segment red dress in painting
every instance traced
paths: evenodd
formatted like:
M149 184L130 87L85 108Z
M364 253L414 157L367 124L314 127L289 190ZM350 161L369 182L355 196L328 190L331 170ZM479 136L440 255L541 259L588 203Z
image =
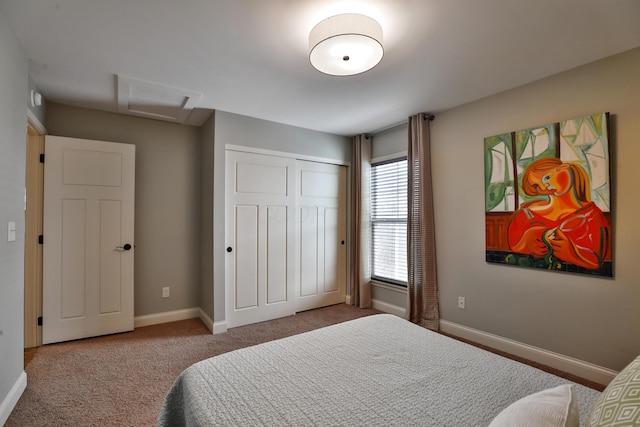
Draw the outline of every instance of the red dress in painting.
M516 211L510 220L508 227L508 237L509 247L515 252L523 253L538 258L545 258L548 262L552 257L579 266L592 269L600 267L603 263L607 248L608 236L608 223L601 210L592 202L588 202L580 209L554 220L548 218L531 209L532 206L541 202L529 202Z

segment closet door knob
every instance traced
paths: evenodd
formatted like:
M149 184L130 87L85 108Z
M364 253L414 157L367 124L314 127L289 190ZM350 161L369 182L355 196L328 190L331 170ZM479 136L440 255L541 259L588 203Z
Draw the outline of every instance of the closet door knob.
M232 247L228 247L227 246L226 251L230 253L231 251L232 253Z

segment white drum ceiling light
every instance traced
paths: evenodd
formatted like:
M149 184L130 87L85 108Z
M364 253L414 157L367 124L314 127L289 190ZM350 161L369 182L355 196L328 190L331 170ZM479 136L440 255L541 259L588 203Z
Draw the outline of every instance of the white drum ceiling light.
M344 76L359 74L369 70L377 65L383 57L382 34L382 28L378 22L368 16L357 14L341 14L326 19L318 23L311 31L309 37L310 54L309 58L312 65L320 72L331 75Z

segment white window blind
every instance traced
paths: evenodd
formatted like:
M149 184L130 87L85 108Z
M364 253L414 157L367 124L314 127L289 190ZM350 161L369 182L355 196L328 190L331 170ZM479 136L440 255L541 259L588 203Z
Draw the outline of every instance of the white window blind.
M372 252L372 277L381 280L406 285L407 281L407 188L408 184L407 163L406 158L394 161L371 165L371 206Z

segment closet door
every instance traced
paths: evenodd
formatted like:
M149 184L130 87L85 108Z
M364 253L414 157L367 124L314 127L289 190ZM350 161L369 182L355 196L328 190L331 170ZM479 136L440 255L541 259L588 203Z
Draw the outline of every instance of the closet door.
M226 317L228 327L235 327L295 314L294 292L295 262L294 252L295 242L294 212L295 208L295 159L243 152L226 151L226 240L227 244L226 275Z
M297 294L296 312L344 302L346 291L346 167L336 165L306 161L298 161L296 171L296 194L297 249L296 254L298 267L296 271Z

